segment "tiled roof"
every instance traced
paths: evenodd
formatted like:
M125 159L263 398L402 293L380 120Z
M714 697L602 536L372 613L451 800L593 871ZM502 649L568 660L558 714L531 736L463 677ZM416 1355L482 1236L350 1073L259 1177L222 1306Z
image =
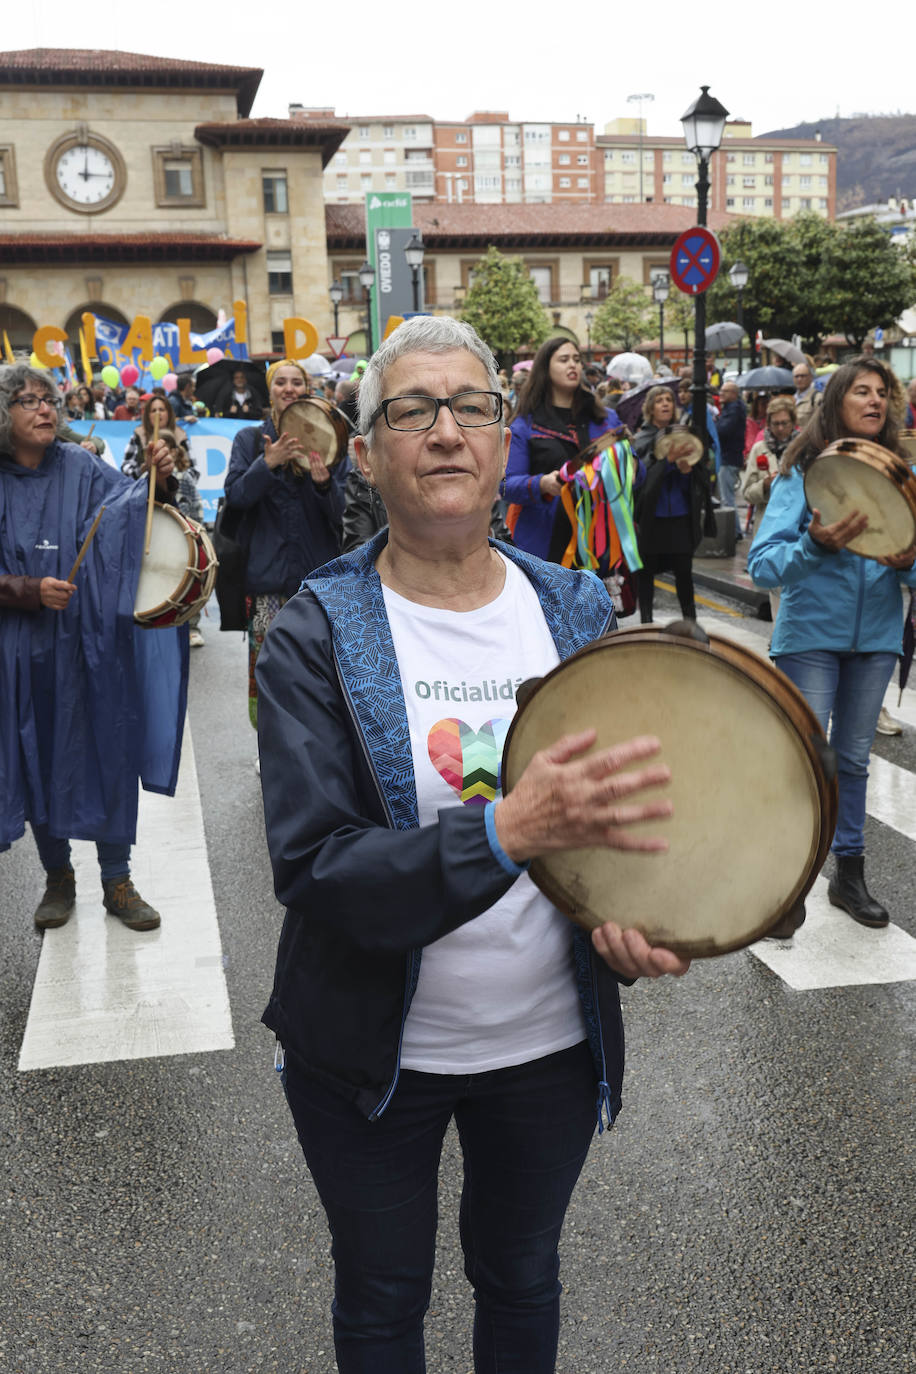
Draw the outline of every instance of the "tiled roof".
M322 166L327 165L350 131L349 122L334 120L298 120L287 118L262 118L202 124L195 128L195 137L206 146L238 148L293 146L322 148Z
M0 234L0 259L8 264L32 262L66 263L108 261L132 262L167 261L228 261L241 254L255 252L262 247L261 242L231 238L227 236L188 233L86 234L26 234Z
M493 205L426 203L413 206L414 223L427 245L434 248L485 246L490 243L524 246L555 244L607 246L624 246L641 243L671 246L678 234L697 222L694 208L652 203L585 205L581 204ZM362 205L330 205L325 206L328 248L334 249L357 247L365 242L365 213ZM722 229L734 221L735 216L713 210L708 217L711 230Z
M86 86L100 85L162 86L235 90L239 115L248 116L263 73L261 69L103 49L70 49L34 48L0 53L0 86L35 83Z

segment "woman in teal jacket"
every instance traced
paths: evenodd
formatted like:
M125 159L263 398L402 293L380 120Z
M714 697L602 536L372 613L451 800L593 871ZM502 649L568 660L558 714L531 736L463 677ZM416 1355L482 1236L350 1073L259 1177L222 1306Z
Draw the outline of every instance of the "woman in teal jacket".
M829 900L869 927L887 926L889 914L867 891L864 878L864 831L868 757L885 692L902 645L901 581L916 587L915 548L893 558L873 561L850 552L847 545L867 526L867 516L855 511L834 524L823 525L819 510L807 507L803 475L814 458L830 443L842 437L866 438L904 456L890 400L900 386L890 369L872 358L858 358L840 368L830 379L822 404L785 452L762 525L750 551L748 567L756 586L783 589L771 646L772 661L800 688L826 731L838 758L839 814L832 846L837 865L829 886ZM796 918L774 933L789 936L800 922Z

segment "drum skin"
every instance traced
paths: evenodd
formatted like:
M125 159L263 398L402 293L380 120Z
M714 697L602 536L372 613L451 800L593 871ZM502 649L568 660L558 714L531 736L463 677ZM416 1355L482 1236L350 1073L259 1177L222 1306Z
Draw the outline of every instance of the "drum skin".
M823 525L833 524L856 510L868 516L868 527L845 547L861 556L878 559L903 553L916 543L916 477L907 462L896 454L869 440L848 438L836 441L823 450L807 469L804 480L806 501L810 509L818 509Z
M214 589L218 562L212 543L203 527L197 522L186 517L174 506L156 503L154 507L149 553L144 555L135 599L134 619L143 628L164 628L183 624L205 605Z
M288 405L279 417L278 431L281 435L287 433L300 440L306 452L317 451L330 470L346 457L350 432L344 413L331 403L321 397L305 397ZM305 473L311 472L307 461L295 460L294 467Z
M609 920L640 930L651 944L665 946L684 958L711 957L744 947L759 939L807 893L827 856L836 821L837 787L822 730L803 697L782 673L751 651L713 634L703 642L646 626L617 632L588 646L538 682L513 719L504 750L504 791L509 792L534 754L564 734L597 728L595 751L640 735L658 735L663 747L654 762L668 763L672 773L670 788L647 790L646 801L669 795L675 808L672 818L650 824L670 842L666 853L631 852L601 848L558 851L534 860L529 875L560 911L589 930Z

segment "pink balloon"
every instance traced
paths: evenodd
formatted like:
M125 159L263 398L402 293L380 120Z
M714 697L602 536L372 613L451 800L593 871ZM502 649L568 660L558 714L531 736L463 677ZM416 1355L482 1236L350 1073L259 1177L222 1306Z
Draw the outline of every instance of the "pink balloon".
M176 375L170 372L165 375L162 379L161 384L167 393L172 393L176 389L177 383L177 379Z
M212 347L207 350L206 355L209 364L214 364L224 358L224 351L216 347Z
M120 376L120 380L124 385L129 387L134 386L139 379L140 375L139 370L132 364L127 364L121 369Z

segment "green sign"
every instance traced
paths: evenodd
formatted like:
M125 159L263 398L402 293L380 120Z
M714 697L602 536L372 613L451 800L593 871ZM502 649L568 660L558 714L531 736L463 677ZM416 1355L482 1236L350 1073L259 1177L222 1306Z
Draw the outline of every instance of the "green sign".
M366 221L367 259L376 271L376 283L372 292L372 340L375 348L381 341L382 321L380 315L379 265L377 243L377 231L381 228L400 228L412 226L412 198L410 192L367 192L366 197Z

